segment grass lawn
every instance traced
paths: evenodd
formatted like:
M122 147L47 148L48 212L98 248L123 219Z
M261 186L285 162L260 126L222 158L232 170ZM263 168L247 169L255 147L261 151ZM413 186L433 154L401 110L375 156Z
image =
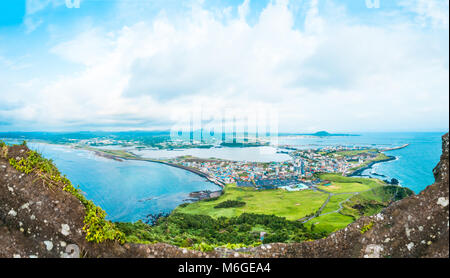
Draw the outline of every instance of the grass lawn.
M357 167L352 168L351 170L354 171L365 167L371 163L374 162L388 160L390 157L386 155L383 153L379 153L374 159L365 161L364 163Z
M366 191L370 189L385 185L383 181L376 179L357 178L351 177L344 177L338 174L320 174L319 176L322 180L326 180L331 181L331 185L327 186L319 186L317 187L328 192L335 193L352 193Z
M371 187L367 185L359 183L338 183L332 182L331 185L327 186L319 186L317 187L328 192L335 193L351 193L365 191L370 189Z
M362 150L344 151L339 151L331 153L330 154L330 155L343 156L353 156L365 153L371 152L375 153L379 151L376 149L364 149L366 150Z
M306 223L305 222L305 226L311 228L311 225L314 224L314 231L320 232L325 231L323 232L331 233L346 227L348 225L354 221L352 217L338 213L334 213L326 215L317 217Z
M230 184L226 186L224 194L216 200L212 201L205 200L178 207L175 211L181 213L208 215L215 218L223 216L228 217L238 216L244 212L279 216L284 217L289 220L297 220L315 212L320 208L327 198L327 194L311 190L306 190L293 192L289 192L281 189L273 190L256 190L252 188L246 188L238 187L234 184ZM227 200L235 200L245 202L245 206L234 208L213 208L218 204Z
M322 211L322 215L323 214L331 212L336 211L340 208L339 204L354 195L352 194L339 194L341 195L337 195L331 196L330 200L326 206Z
M343 204L344 209L340 212L343 214L352 216L359 219L361 213L365 215L371 215L375 214L379 212L392 201L396 201L404 198L408 196L413 195L413 193L410 189L401 187L393 186L387 186L383 187L376 187L375 189L355 195L347 202ZM363 210L359 211L354 208L355 205L358 205L365 208Z

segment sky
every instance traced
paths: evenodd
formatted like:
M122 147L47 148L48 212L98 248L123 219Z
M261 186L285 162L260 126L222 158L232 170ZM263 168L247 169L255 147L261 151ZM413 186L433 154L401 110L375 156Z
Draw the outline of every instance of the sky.
M282 132L312 132L323 130L334 132L358 132L449 131L449 0L185 0L16 0L0 2L0 131L149 130L163 130L184 124L196 117L213 121L223 118L266 118Z

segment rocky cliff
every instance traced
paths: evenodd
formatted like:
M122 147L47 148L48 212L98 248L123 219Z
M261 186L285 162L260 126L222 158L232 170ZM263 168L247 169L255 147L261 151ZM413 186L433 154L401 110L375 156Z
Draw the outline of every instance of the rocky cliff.
M244 253L228 250L219 250L208 253L187 250L164 244L141 245L137 244L121 244L111 241L99 244L87 242L83 231L85 208L79 200L71 194L62 190L60 186L49 186L44 177L32 173L27 175L18 171L9 164L8 158L20 159L26 155L27 149L24 145L0 149L0 257L175 257L286 257L299 258L322 257L361 257L374 258L397 257L449 257L449 183L448 179L449 165L449 141L448 134L443 137L443 152L441 160L434 170L435 182L419 194L394 203L379 214L371 217L364 217L324 239L315 241L292 244L274 244L259 246Z

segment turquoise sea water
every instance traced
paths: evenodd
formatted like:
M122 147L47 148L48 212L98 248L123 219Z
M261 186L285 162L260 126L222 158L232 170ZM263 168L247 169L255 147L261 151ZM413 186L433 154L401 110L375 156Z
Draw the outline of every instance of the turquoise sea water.
M66 146L35 143L28 143L29 147L39 151L47 158L51 158L63 174L67 175L74 185L78 185L88 199L92 200L106 211L109 219L113 221L130 222L146 219L147 215L163 212L169 212L182 203L184 199L188 198L189 193L202 190L218 191L220 187L193 173L180 169L161 164L138 161L126 161L122 162L100 157L89 151L74 149Z
M187 199L190 192L205 190L220 190L218 186L197 175L187 171L161 164L138 161L125 161L121 162L96 156L93 152L75 149L62 145L35 143L29 142L30 147L42 153L45 157L53 159L57 166L75 185L79 185L87 198L92 200L106 211L110 220L115 221L136 221L140 219L145 220L147 215L162 212L169 212ZM301 148L318 148L335 145L383 147L381 148L400 146L406 144L411 144L403 149L387 152L387 154L396 156L398 160L376 164L361 174L383 179L397 178L403 186L410 188L418 193L434 182L432 171L440 159L441 149L441 137L444 133L367 133L360 136L312 137L283 137L279 139L280 144L289 144ZM251 161L255 154L244 155L250 150L246 148L246 152L241 152L239 159ZM207 157L214 156L213 150L205 150ZM273 161L279 160L279 154L274 153Z
M280 139L280 144L291 144L303 148L318 148L335 145L361 146L387 148L409 144L409 146L403 149L385 152L387 155L396 156L398 160L376 164L370 169L365 170L361 175L367 175L375 178L388 179L395 178L399 180L401 185L409 188L418 193L434 182L432 171L439 161L442 150L442 142L441 138L444 132L439 133L363 133L358 136L343 136L316 138L293 138L285 137Z

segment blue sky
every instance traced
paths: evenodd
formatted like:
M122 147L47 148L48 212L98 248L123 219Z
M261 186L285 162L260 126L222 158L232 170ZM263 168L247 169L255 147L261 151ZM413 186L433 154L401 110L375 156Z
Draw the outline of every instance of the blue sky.
M448 92L449 88L448 67L448 0L380 0L380 8L368 8L365 0L340 1L334 0L189 0L81 0L79 8L68 8L64 0L0 1L0 131L25 130L58 130L169 129L199 109L210 114L230 110L244 114L270 110L277 111L280 131L295 132L323 130L339 131L448 131Z

